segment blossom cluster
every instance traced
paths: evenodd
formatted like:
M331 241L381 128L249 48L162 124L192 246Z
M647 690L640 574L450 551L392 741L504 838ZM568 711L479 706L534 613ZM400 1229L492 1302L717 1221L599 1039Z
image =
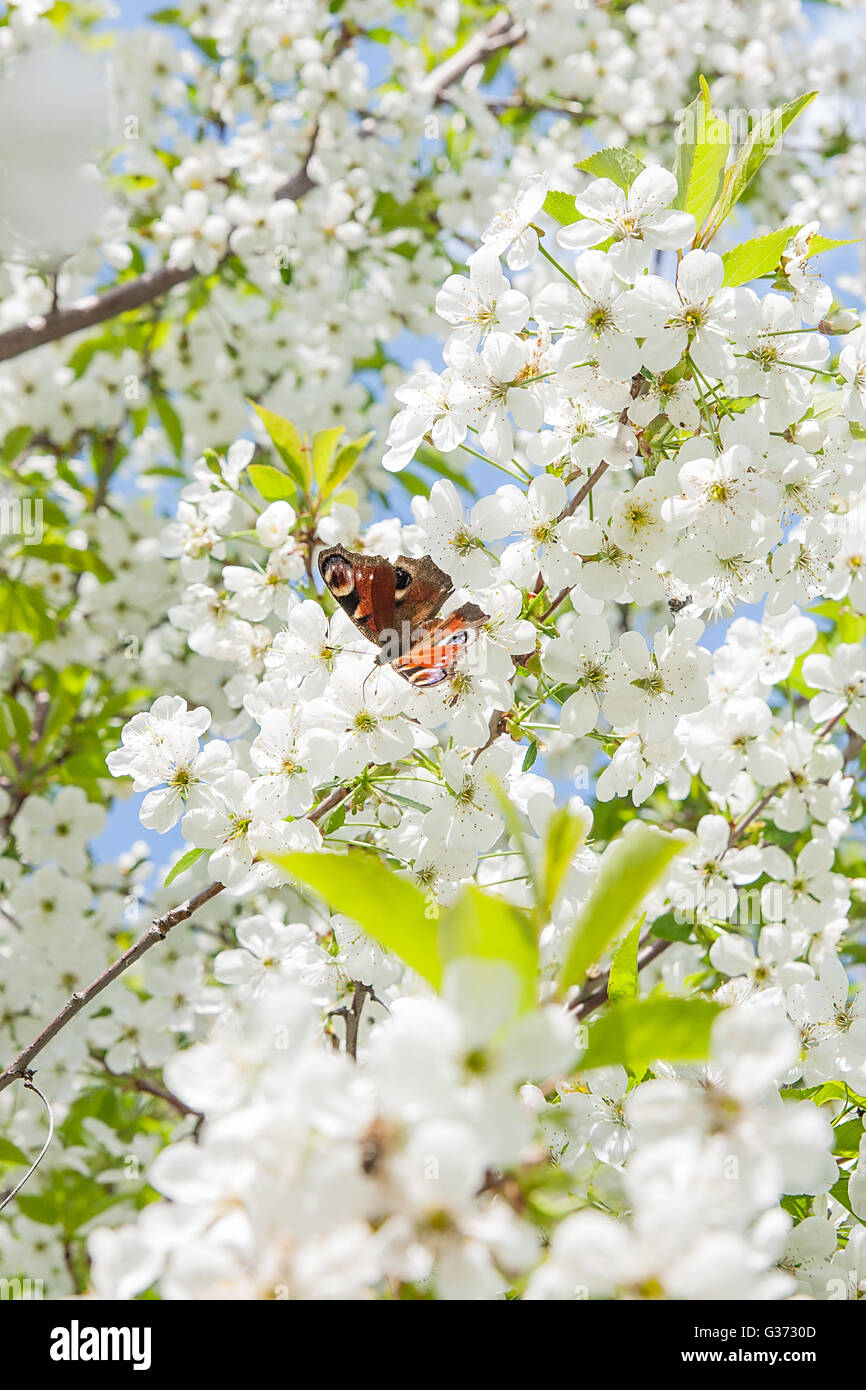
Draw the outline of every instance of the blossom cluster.
M0 1040L5 1061L182 897L201 905L60 1032L37 1061L60 1136L0 1231L0 1273L38 1272L56 1294L178 1298L856 1298L866 1286L865 1012L853 982L866 873L856 827L862 810L866 724L866 334L819 274L827 232L855 235L866 175L862 148L826 100L809 138L826 143L826 167L786 136L749 192L755 238L688 212L672 139L700 57L718 111L765 111L810 79L832 94L863 60L803 33L796 2L512 5L511 99L487 90L481 59L438 87L423 55L457 56L473 6L412 7L384 32L381 4L226 3L183 11L191 43L155 29L116 39L110 76L115 155L95 167L94 85L77 69L50 68L86 116L55 149L71 217L20 221L13 162L39 164L38 133L9 160L0 330L35 323L89 290L162 270L179 278L165 299L25 353L0 367L3 479L44 506L42 543L4 536L0 728ZM387 559L430 557L454 583L444 613L475 603L484 615L446 682L418 689L393 670L318 582L318 555L333 545ZM568 977L575 930L634 823L690 832L617 937L600 942L578 980ZM379 939L361 900L344 902L333 865L379 865L446 939L469 914L479 947L426 974L407 939ZM609 1013L647 1005L715 1019L688 1056L634 1052L594 1063ZM16 111L52 54L53 21L40 3L14 6L0 36ZM133 794L147 839L105 863L91 853L114 796ZM43 1117L14 1083L0 1097L10 1163L39 1151ZM406 362L393 344L405 332L443 339L443 367ZM304 879L300 854L333 867L331 886ZM391 81L373 77L372 46L387 51ZM863 298L860 271L838 289Z

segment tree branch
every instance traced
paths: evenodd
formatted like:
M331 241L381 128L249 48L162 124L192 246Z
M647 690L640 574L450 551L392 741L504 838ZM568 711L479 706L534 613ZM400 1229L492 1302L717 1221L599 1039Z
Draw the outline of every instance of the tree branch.
M174 926L188 919L200 908L224 890L224 884L213 882L180 905L155 920L143 935L85 989L72 995L59 1012L28 1046L0 1074L0 1093L28 1071L30 1063L76 1015L151 948L163 940ZM344 787L338 787L309 813L307 819L316 822L342 801L348 793Z
M174 926L190 917L204 904L224 890L221 883L211 883L197 894L154 921L144 934L86 988L72 995L54 1018L0 1075L0 1092L28 1070L30 1062L41 1052L74 1017L153 946L162 941Z

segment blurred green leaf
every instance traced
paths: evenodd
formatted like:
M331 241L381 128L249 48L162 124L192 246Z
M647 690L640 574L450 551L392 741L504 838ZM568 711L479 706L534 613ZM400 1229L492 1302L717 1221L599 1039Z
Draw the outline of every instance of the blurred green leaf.
M711 1025L721 1011L721 1006L705 999L651 998L640 1000L624 1000L590 1026L587 1050L579 1062L581 1073L600 1066L621 1065L636 1072L658 1060L673 1061L701 1061L709 1055Z
M543 912L548 913L555 901L576 851L585 839L586 828L583 822L565 806L554 809L547 824L544 851L543 897L541 905Z
M414 885L398 876L372 856L362 852L350 851L346 855L333 853L296 853L264 856L287 873L313 888L333 907L357 921L365 931L383 946L394 953L437 988L441 982L442 970L435 916L428 914L428 898Z
M559 979L560 991L583 981L590 966L599 961L605 950L637 916L644 898L659 881L673 858L682 851L693 838L684 832L668 833L642 822L635 822L634 826L614 840L603 855L595 885L571 933Z
M610 971L608 987L608 999L613 1002L636 997L638 992L638 949L643 917L641 917L632 929L625 937L614 955Z
M8 1165L27 1165L30 1161L24 1153L14 1144L9 1140L0 1135L0 1163Z
M484 893L474 885L468 885L453 906L443 915L439 931L440 952L443 964L467 956L504 961L513 967L522 984L522 1006L527 1009L535 1005L538 959L537 941L527 914L503 900Z

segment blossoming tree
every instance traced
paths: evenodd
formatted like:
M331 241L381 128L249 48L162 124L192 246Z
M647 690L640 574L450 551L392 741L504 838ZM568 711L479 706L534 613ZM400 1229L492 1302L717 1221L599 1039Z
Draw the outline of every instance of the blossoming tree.
M227 0L158 12L142 33L106 26L94 7L28 0L0 24L2 141L1 494L0 901L0 1272L43 1280L49 1296L320 1299L853 1298L866 1288L866 1017L859 992L866 759L866 343L859 238L866 165L847 97L864 57L814 33L796 0L485 6ZM116 846L130 793L147 836Z

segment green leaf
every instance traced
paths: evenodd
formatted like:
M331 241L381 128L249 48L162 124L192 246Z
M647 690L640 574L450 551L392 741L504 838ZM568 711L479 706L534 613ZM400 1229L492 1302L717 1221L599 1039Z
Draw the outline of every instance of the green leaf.
M525 772L529 771L534 764L537 758L539 749L537 741L531 741L528 746L523 761L521 771Z
M616 147L608 147L593 154L576 164L576 168L597 178L606 178L612 181L626 193L636 178L645 168L644 163L627 149Z
M701 243L706 246L727 216L747 190L759 170L786 130L796 118L814 99L818 92L812 91L768 113L755 125L741 148L735 163L727 170L719 199L709 215L706 233L701 236Z
M296 429L290 422L252 401L249 401L268 433L280 457L302 493L309 493L312 480L312 466L309 449L304 446Z
M0 703L11 725L10 743L13 737L21 752L25 753L29 746L31 725L29 716L24 706L10 696L0 696Z
M50 1174L48 1187L38 1194L21 1193L16 1200L18 1208L30 1219L41 1224L58 1225L63 1236L69 1238L83 1225L117 1203L128 1200L128 1193L109 1190L95 1179L69 1169L55 1169Z
M250 464L246 472L253 486L262 498L269 502L280 500L293 501L297 495L297 489L294 480L273 465Z
M567 226L582 218L582 214L578 213L575 207L575 199L573 195L564 192L552 190L547 194L542 210L561 225Z
M849 245L856 244L862 238L842 239L829 238L821 235L811 235L808 244L808 258Z
M312 462L314 474L321 490L324 490L324 485L334 464L340 439L345 432L343 426L339 426L319 431L313 436L312 447Z
M537 941L527 915L502 899L485 894L473 884L464 889L456 903L443 916L439 930L439 949L444 964L466 956L505 961L514 968L522 987L521 1002L524 1009L533 1007L536 997L538 958Z
M205 848L193 848L184 854L170 870L165 879L163 886L167 887L178 877L202 857L201 856L207 852Z
M857 1157L864 1132L864 1127L862 1119L856 1118L833 1127L833 1153L837 1158L848 1159Z
M699 228L718 195L730 146L730 130L725 120L713 115L707 83L701 77L701 92L685 110L676 138L676 157L675 168L678 190L673 206L694 216Z
M114 577L111 570L95 552L89 549L83 550L58 541L47 541L37 544L24 546L20 553L25 558L40 558L51 564L60 564L76 573L88 572L93 574L102 582L107 582Z
M27 1165L29 1161L26 1155L14 1144L9 1140L0 1135L0 1163L11 1165Z
M154 398L154 404L157 415L165 431L175 456L180 460L183 455L183 428L179 416L169 400L164 394L157 394Z
M667 941L687 941L691 939L693 923L689 921L678 921L673 913L665 913L654 921L650 929L650 935Z
M44 641L53 636L56 628L55 622L47 610L45 596L41 589L29 586L0 573L0 632L28 632L38 642Z
M670 862L693 838L684 832L670 834L643 822L634 822L632 827L611 843L602 858L595 885L572 930L559 980L560 991L583 981L590 966L599 960L606 948L638 916L643 899L661 878Z
M324 481L320 482L320 488L323 497L331 495L346 479L352 471L358 459L366 448L373 436L371 431L341 448L337 453Z
M555 809L547 824L544 855L543 900L541 906L545 912L551 908L555 901L572 861L575 852L585 839L586 825L565 806Z
M638 990L638 947L643 920L642 916L625 938L615 953L611 966L608 987L608 997L611 1002L615 1002L636 997Z
M724 268L724 285L734 287L768 274L775 270L788 243L800 229L798 225L779 229L766 235L748 240L722 256Z
M351 851L347 854L315 853L294 853L264 856L289 874L312 887L332 906L356 920L368 935L393 952L437 988L441 984L442 971L435 917L428 915L428 899L417 887L393 873L375 858L362 852Z
M850 1212L861 1225L865 1224L860 1216L854 1212L849 1195L849 1180L851 1175L846 1172L842 1172L837 1181L830 1189L830 1195Z
M708 1057L712 1024L721 1011L721 1006L705 999L650 998L622 1001L590 1027L588 1047L579 1064L582 1072L596 1067L620 1064L634 1071L645 1068L657 1060L674 1061L699 1061Z

